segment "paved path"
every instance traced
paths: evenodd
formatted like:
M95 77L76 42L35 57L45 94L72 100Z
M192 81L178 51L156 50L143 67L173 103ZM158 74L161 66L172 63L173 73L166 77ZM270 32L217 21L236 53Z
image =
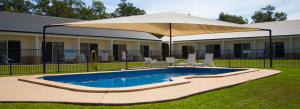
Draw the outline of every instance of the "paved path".
M191 83L187 84L180 85L161 88L133 92L111 93L97 93L77 92L56 88L19 81L18 82L18 77L4 77L0 78L0 102L52 102L75 103L79 103L102 104L126 104L145 103L162 101L178 99L184 97L208 91L215 89L239 84L245 82L269 76L274 75L280 72L275 70L261 70L259 71L242 74L225 77L213 78L197 78L191 79Z

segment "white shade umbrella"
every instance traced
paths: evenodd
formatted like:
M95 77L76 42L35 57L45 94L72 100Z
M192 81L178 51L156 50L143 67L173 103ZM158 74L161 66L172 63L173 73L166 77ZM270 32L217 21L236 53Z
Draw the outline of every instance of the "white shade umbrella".
M87 21L71 23L55 24L51 26L61 26L72 27L87 28L110 29L122 30L135 31L145 32L159 34L166 36L170 36L170 44L171 42L171 37L180 36L195 35L204 34L221 33L234 32L238 32L255 31L260 30L257 28L245 27L241 25L232 23L215 20L198 17L170 12L165 12L167 13L162 13L146 15L142 15L126 17L107 19Z
M172 37L181 36L193 35L206 34L219 33L238 32L257 31L262 29L256 28L246 27L241 25L232 23L215 20L198 17L170 12L165 12L167 13L162 13L146 15L142 15L116 18L106 19L87 21L68 23L48 25L44 27L44 29L48 27L59 26L86 28L109 29L122 30L135 31L152 33L159 34L170 37L170 56L172 51L171 49Z
M182 36L189 35L206 34L215 33L234 32L255 31L259 29L255 28L245 27L244 26L237 24L209 19L187 15L167 12L165 13L160 13L156 14L144 15L125 17L108 19L77 22L73 23L55 24L53 25L62 26L75 27L88 28L111 29L124 30L137 31L153 33L169 36L171 31L172 36Z

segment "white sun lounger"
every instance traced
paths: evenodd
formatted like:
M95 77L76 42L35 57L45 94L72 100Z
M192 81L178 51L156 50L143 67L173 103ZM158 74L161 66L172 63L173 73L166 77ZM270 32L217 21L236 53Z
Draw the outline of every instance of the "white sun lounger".
M196 64L196 54L189 54L188 56L188 60L185 61L185 63L179 63L180 66L195 66Z
M204 63L198 64L196 64L196 66L201 67L215 67L214 63L213 62L213 54L206 54L205 56Z
M176 67L176 59L173 57L166 57L166 64L170 64L175 67Z
M155 59L153 60L152 58L146 57L148 58L144 58L145 62L145 64L150 64L152 66L157 64L159 62Z

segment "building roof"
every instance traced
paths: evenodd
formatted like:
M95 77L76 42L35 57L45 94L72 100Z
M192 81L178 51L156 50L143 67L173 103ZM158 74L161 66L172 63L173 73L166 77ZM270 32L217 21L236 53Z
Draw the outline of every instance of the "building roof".
M43 26L53 24L63 23L78 22L83 20L70 19L55 17L45 16L31 15L27 14L19 13L4 12L0 11L0 31L16 32L35 33L42 33L43 29ZM156 40L160 41L160 39L148 33L118 30L98 29L80 28L60 27L56 27L54 28L49 28L47 29L47 33L64 35L66 35L89 36L114 38L131 39L152 40Z
M257 28L271 29L272 30L272 34L274 37L279 36L283 36L300 35L300 20L289 20L287 21L268 22L263 23L245 24L243 25L245 26ZM265 31L255 31L253 32L241 32L227 33L209 34L198 35L184 36L174 37L173 40L178 42L181 41L186 41L205 40L226 39L244 38L263 37L270 35ZM167 41L170 39L167 37L163 37L162 39L163 41Z

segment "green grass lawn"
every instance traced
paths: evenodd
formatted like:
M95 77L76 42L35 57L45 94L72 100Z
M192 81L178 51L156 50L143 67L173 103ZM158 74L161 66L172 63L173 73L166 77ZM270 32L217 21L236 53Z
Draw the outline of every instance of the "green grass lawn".
M36 108L45 109L82 109L80 108L89 109L146 109L150 108L155 109L161 109L165 108L176 109L195 109L199 108L210 109L239 109L244 108L256 109L260 108L267 109L299 109L300 105L300 68L277 68L283 72L277 75L266 78L253 81L236 86L229 88L222 89L201 94L178 100L168 102L148 104L139 105L123 106L88 106L68 104L48 103L0 103L0 109L17 109L21 108L28 109L38 109Z

